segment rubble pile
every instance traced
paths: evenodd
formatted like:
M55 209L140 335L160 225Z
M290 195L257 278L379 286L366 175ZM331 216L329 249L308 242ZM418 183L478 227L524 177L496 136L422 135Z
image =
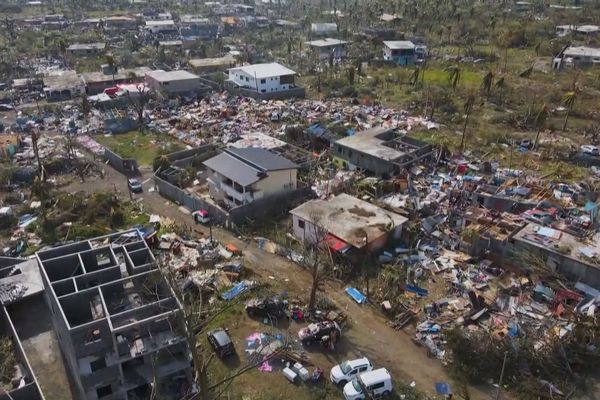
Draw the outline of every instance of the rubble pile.
M231 96L225 92L215 94L189 105L182 105L171 108L163 106L155 108L151 113L152 122L149 127L170 135L190 146L197 146L214 141L218 143L228 143L235 142L248 132L259 131L271 136L283 136L289 124L310 124L320 121L343 126L348 134L353 134L357 129L366 129L379 125L401 129L408 131L417 126L424 126L430 129L438 128L436 124L421 117L411 117L404 112L377 105L367 105L353 104L340 100L317 101L313 100L291 100L259 101L249 98Z

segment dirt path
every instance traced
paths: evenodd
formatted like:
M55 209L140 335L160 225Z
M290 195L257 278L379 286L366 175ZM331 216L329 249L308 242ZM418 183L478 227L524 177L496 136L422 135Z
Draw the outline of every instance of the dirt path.
M328 282L325 288L325 295L350 316L350 328L344 335L346 344L341 351L349 356L366 355L377 365L386 366L396 378L406 383L415 381L417 389L434 395L434 383L442 381L452 381L440 361L428 357L424 348L415 345L408 334L402 331L398 332L388 326L385 318L371 306L359 305L350 299L343 291L344 287L339 282ZM311 281L310 274L294 263L282 257L268 253L258 248L255 241L246 242L223 229L216 227L212 231L215 238L223 243L232 243L242 249L244 256L244 265L265 279L273 279L294 287L294 292L299 292L307 297ZM150 171L142 171L141 179L144 183L144 192L133 197L142 201L148 212L155 213L171 219L178 224L184 224L201 236L208 237L207 227L193 225L190 215L184 213L178 206L161 197L157 192L148 192L152 184ZM68 191L118 190L124 198L128 195L125 177L110 167L106 167L106 179L98 178L81 183L77 182L66 187ZM471 399L476 400L491 399L495 389L490 386L484 389L470 388Z

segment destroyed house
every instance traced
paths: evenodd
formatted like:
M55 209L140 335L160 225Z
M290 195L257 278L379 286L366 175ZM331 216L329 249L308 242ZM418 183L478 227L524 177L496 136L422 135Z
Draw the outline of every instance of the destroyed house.
M511 236L523 228L526 224L521 217L511 214L492 211L479 207L469 207L461 214L461 218L455 223L456 228L460 228L462 242L466 245L468 253L474 256L481 256L488 253L501 258L508 240Z
M600 48L589 47L585 46L568 46L553 60L553 69L559 69L565 66L576 67L581 67L600 66Z
M403 225L408 219L400 215L383 209L377 206L343 193L328 200L317 199L309 201L290 211L293 218L293 233L299 239L308 243L328 246L333 251L340 253L356 250L372 252L379 250L385 246L390 238L399 238Z
M19 334L23 335L15 318L15 312L20 315L15 306L34 296L40 299L41 283L36 261L31 259L0 257L0 344L3 350L2 356L14 362L7 364L0 356L0 363L6 363L0 381L0 400L43 400L44 397L40 389L38 381L29 361L26 348Z
M44 294L52 315L52 321L66 365L79 399L138 399L136 393L148 391L155 376L165 381L177 376L190 376L191 359L185 336L181 306L159 270L152 253L138 230L131 230L40 251L36 255L45 289Z
M552 191L548 188L534 184L522 185L516 185L514 180L510 180L499 186L483 184L476 187L473 193L472 201L487 209L518 214L534 208L542 201L552 198Z
M218 155L207 160L203 163L209 170L208 182L210 195L215 201L225 204L231 208L250 203L263 198L287 192L294 192L297 188L297 171L299 167L287 159L262 148L231 148Z
M513 263L526 269L531 267L531 255L539 258L549 270L559 272L572 282L581 282L596 288L600 288L600 233L593 231L579 231L565 227L559 228L544 226L532 222L510 237L508 242L507 253L513 259Z
M358 169L363 170L375 175L384 177L396 175L409 166L432 155L433 151L432 146L424 142L405 136L398 136L393 128L376 127L336 141L333 146L334 160L338 166L351 170Z
M0 341L3 345L3 349L7 350L12 350L12 358L14 360L13 371L6 371L6 373L13 373L9 376L3 375L2 379L11 380L7 385L0 381L0 400L45 400L42 395L36 378L32 370L28 359L14 325L6 308L0 304ZM0 360L2 363L6 360ZM10 346L6 345L10 342Z
M150 69L146 67L142 67L131 69L119 69L115 66L111 66L106 64L102 66L102 71L92 72L87 72L82 74L83 81L85 82L86 88L86 93L89 95L94 95L102 92L108 88L114 87L119 84L131 82L141 82L144 78L145 73L150 71Z

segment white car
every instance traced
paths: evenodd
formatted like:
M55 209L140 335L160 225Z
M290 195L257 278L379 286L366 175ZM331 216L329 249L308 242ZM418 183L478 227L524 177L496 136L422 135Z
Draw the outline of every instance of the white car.
M344 398L347 400L364 400L366 396L363 390L367 392L371 398L379 398L389 396L393 390L391 376L385 368L381 368L379 369L363 373L345 385L343 391Z
M584 153L597 156L600 155L600 151L598 147L593 145L582 145L581 147L580 145L580 150Z
M347 360L338 365L333 367L330 372L330 380L335 384L341 385L342 387L361 373L371 371L373 367L369 360L365 357L357 359L351 360Z

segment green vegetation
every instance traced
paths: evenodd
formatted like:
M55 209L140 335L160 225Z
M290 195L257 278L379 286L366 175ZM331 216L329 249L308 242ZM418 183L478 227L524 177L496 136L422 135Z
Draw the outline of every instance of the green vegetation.
M53 243L63 240L88 238L103 235L121 229L148 222L149 216L139 210L137 204L120 199L114 192L97 192L92 194L76 193L52 193L53 202L50 210L44 210L41 218L32 228L42 239L46 243Z
M0 336L0 386L6 385L7 388L11 388L10 384L15 372L15 368L16 360L14 353L14 346L12 341L10 337L6 336Z
M143 133L136 131L132 131L126 133L107 136L96 136L95 139L100 143L113 151L123 157L132 158L136 159L139 165L152 165L153 161L160 155L182 150L186 147L177 140L163 134Z

